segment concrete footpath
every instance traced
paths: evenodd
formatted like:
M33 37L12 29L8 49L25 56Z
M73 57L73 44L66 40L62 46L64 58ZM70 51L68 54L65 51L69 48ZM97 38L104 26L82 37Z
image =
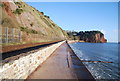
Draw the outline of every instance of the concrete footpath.
M74 79L78 80L79 79L81 81L85 81L82 79L88 79L92 81L94 81L94 79L90 73L85 67L82 63L74 53L71 49L67 43L62 44L59 48L57 48L51 56L42 64L26 79Z

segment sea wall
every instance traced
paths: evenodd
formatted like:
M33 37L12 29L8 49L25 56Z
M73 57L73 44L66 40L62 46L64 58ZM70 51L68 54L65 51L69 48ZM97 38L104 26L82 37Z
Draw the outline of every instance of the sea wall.
M38 51L34 53L32 53L26 56L22 57L21 57L18 59L11 62L7 63L2 66L2 68L0 68L0 79L26 79L34 70L48 58L59 46L65 42L66 41L62 41L62 42L57 43L47 47Z

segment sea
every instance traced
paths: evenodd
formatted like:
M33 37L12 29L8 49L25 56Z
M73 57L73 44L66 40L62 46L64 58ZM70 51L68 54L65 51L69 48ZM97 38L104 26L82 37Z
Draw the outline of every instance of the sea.
M85 43L77 42L79 43L74 43L70 44L70 46L78 57L79 57L80 60L83 60L83 63L90 72L95 79L98 80L116 80L120 79L120 74L119 59L120 54L119 52L120 44L116 43Z

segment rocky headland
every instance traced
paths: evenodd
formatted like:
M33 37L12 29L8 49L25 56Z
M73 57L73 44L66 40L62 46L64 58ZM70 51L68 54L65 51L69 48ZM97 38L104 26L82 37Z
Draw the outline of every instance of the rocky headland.
M86 42L97 43L106 43L107 41L105 38L103 33L99 31L84 31L86 32L82 31L78 32L74 31L67 31L67 33L69 37L70 40L77 40Z

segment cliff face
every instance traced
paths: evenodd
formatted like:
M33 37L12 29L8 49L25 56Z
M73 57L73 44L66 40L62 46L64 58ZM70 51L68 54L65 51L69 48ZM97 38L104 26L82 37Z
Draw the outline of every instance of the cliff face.
M1 16L2 14L2 19L0 20L1 22L0 27L4 27L15 28L20 29L20 30L25 32L24 35L26 37L25 41L31 41L33 38L34 37L30 34L39 34L43 40L45 38L52 40L61 40L65 39L67 34L65 34L67 33L63 30L56 24L51 20L49 16L45 15L44 14L44 13L39 11L23 2L13 2L13 0L9 0L9 2L5 1L7 2L2 2L0 4L0 12L3 12L1 13L0 14Z
M104 43L108 41L104 38L104 34L99 31L88 31L82 32L84 31L77 32L73 31L75 32L67 32L67 33L69 37L69 39L75 40L86 41L84 42L98 43Z
M95 35L95 39L96 37L95 41L98 42L106 43L107 41L104 37L104 35L99 33Z
M87 36L87 38L83 41L87 42L98 43L106 43L108 41L104 38L104 34L100 33L96 33L96 34L89 36L91 35Z

